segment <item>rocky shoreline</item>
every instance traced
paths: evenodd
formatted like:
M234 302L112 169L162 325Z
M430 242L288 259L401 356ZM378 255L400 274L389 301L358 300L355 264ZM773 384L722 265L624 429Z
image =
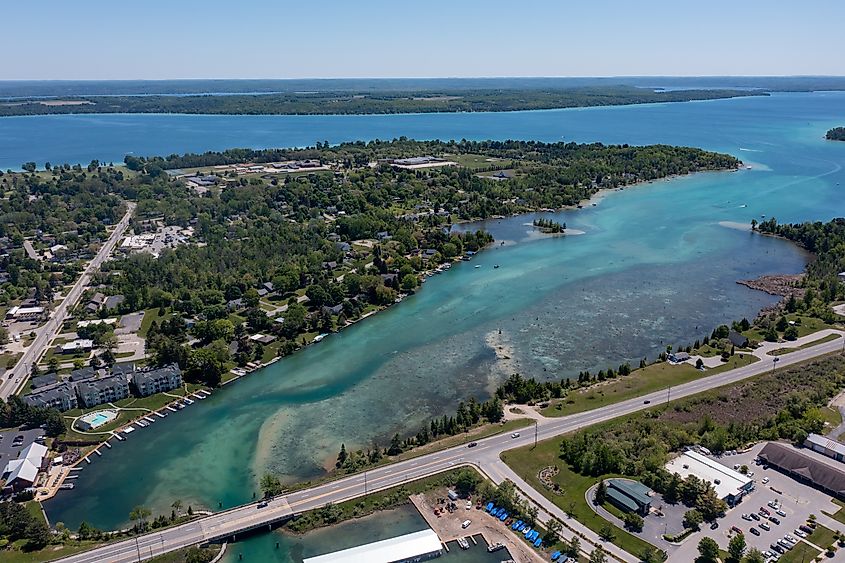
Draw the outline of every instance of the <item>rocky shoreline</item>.
M763 316L781 309L785 300L792 296L799 300L804 297L805 289L800 286L805 276L804 272L799 274L786 274L764 275L752 280L737 280L738 284L782 298L778 303L765 307L760 311L759 316Z

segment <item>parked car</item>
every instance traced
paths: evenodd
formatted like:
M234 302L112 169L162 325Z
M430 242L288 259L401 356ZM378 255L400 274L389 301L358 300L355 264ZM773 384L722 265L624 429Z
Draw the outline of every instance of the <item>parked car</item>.
M761 532L756 528L753 527L749 529L750 533L757 536L761 535Z
M770 516L768 520L777 525L778 525L781 523L780 519L774 516Z
M767 484L769 482L769 478L768 477L764 477L762 480L763 485L764 484Z
M464 520L462 524L462 529L464 529L468 528L471 524L471 520Z
M267 501L263 501L259 503L258 502L257 509L259 509L264 508L268 506L268 502Z
M766 508L762 507L760 507L760 512L762 516L763 514L769 517L770 513Z
M732 526L730 530L738 534L743 534L742 530L736 526Z
M782 517L786 517L787 515L784 511L779 509L779 510L776 511L776 514Z
M753 513L750 513L751 518L755 520L755 521L759 521L760 520L760 516L756 513L752 512Z
M759 525L760 528L764 530L769 531L771 528L768 523L764 522L761 522Z
M751 516L749 514L745 513L744 513L741 515L742 519L749 521L751 520Z

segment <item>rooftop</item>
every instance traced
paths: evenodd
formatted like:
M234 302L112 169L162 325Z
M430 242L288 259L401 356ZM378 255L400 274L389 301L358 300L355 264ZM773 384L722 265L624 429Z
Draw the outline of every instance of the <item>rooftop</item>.
M682 478L693 475L712 484L718 497L723 499L729 495L735 495L752 481L751 478L692 450L685 452L676 458L667 463L666 468L670 473L676 473Z
M816 434L810 434L807 438L807 443L825 450L825 453L839 454L845 456L845 445L820 435Z
M759 457L769 463L782 469L798 475L827 490L835 492L839 497L845 497L845 472L827 463L815 459L802 453L797 449L784 444L770 442L759 452Z
M436 533L431 529L421 531L348 549L306 559L302 563L358 563L362 561L369 563L389 563L397 561L409 560L417 556L441 551L441 543Z

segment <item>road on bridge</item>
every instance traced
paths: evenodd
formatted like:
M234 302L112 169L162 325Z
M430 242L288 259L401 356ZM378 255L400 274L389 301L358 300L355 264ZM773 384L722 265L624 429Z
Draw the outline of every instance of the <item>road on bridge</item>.
M600 544L615 558L625 562L636 563L640 559L612 544L600 541L597 534L573 519L567 519L563 511L534 489L501 461L500 456L504 451L533 444L534 432L526 432L515 439L506 433L477 441L477 447L458 446L381 467L275 498L268 507L260 508L254 503L219 513L166 530L145 535L135 539L126 540L62 559L69 563L90 563L101 562L124 563L154 556L183 547L217 539L221 530L235 534L238 530L253 529L295 514L322 507L328 503L338 503L464 465L473 465L497 484L509 478L523 494L542 509L541 520L548 519L550 514L566 523L562 536L569 539L579 532L592 544ZM780 368L843 350L842 339L838 339L779 356L778 361L766 360L621 402L581 413L537 422L537 439L543 440L569 433L592 425L649 408L661 402L682 398L746 379L773 370L776 365Z

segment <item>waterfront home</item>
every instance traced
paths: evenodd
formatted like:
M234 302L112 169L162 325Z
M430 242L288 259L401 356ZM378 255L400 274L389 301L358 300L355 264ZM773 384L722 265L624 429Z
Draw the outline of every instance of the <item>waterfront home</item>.
M264 345L269 344L276 340L275 336L269 335L265 335L260 333L250 336L250 340L260 343Z
M181 387L183 381L181 375L181 371L177 364L172 364L158 369L139 371L135 371L132 375L132 381L138 395L143 397Z
M64 411L74 409L78 407L78 402L76 393L73 384L66 382L61 382L40 388L32 393L23 397L23 401L27 404L34 407L50 408L54 408L60 411Z
M59 382L58 375L55 373L49 373L43 376L33 377L30 382L32 389L36 389Z
M729 333L728 338L732 345L739 348L743 348L748 346L749 339L740 333L736 331L731 330Z
M322 311L332 315L340 315L343 311L343 304L339 304L334 306L323 306Z
M115 401L129 397L129 386L125 376L117 375L119 376L112 375L107 377L87 380L76 385L77 393L81 403L85 407L90 407L109 402Z
M677 352L673 353L668 356L669 361L673 363L682 363L688 361L690 358L690 354L680 351L682 352Z

